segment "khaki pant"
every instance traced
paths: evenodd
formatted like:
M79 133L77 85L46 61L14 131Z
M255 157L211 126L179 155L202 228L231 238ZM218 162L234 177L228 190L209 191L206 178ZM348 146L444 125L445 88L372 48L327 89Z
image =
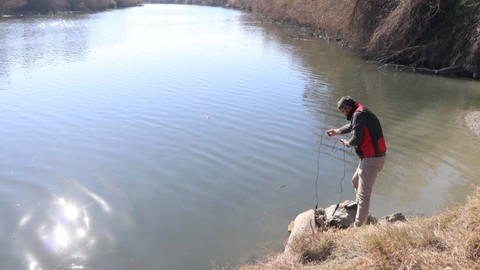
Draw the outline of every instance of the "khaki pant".
M355 190L356 194L357 209L355 222L354 226L359 227L365 224L367 220L369 212L370 201L372 190L376 180L377 175L383 168L385 161L385 156L379 157L365 158L361 160L357 169L352 178L352 183Z

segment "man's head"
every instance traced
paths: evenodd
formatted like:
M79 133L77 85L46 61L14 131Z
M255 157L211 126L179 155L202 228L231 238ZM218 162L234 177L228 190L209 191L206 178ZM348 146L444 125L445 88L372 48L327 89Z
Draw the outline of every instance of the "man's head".
M349 96L343 96L337 103L337 108L346 116L347 120L351 120L351 118L353 114L355 105L356 105L356 101L352 98Z

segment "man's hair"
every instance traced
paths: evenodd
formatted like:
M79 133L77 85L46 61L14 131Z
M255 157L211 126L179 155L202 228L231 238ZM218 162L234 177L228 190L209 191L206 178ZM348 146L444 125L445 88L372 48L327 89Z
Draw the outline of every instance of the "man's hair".
M348 96L344 96L338 101L337 106L337 107L340 111L343 107L344 108L347 106L355 106L356 102L352 97Z

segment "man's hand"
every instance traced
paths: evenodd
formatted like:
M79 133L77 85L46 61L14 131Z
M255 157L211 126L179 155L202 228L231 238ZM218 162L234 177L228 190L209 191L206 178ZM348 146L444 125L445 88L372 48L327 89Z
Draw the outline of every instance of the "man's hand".
M344 146L348 147L352 147L351 146L348 141L344 139L340 139L340 140L344 145Z
M326 131L327 135L329 136L333 136L341 133L340 132L338 129L330 129Z

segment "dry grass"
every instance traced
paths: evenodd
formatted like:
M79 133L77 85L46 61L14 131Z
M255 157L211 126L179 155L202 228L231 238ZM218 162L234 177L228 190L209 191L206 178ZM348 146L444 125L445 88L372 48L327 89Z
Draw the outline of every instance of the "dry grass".
M299 240L293 248L298 252L298 256L287 256L282 254L268 258L254 265L242 266L240 270L309 269L315 270L324 269L444 269L448 267L455 269L480 269L480 189L477 190L464 205L454 207L436 216L425 218L414 218L405 223L398 223L390 225L375 225L363 227L358 229L352 228L344 230L332 230L322 233L317 233L315 237L311 235Z
M440 4L441 0L406 0L400 2L397 8L392 11L379 25L373 34L367 45L367 51L371 53L380 54L384 54L384 52L398 52L407 50L416 46L418 42L431 27L440 11Z
M480 19L478 15L480 11L480 2L473 0L461 0L457 1L445 0L404 0L382 21L378 25L365 48L368 55L386 63L404 64L416 67L424 67L435 70L451 71L454 73L467 71L472 73L473 77L477 77L477 67L480 63Z

